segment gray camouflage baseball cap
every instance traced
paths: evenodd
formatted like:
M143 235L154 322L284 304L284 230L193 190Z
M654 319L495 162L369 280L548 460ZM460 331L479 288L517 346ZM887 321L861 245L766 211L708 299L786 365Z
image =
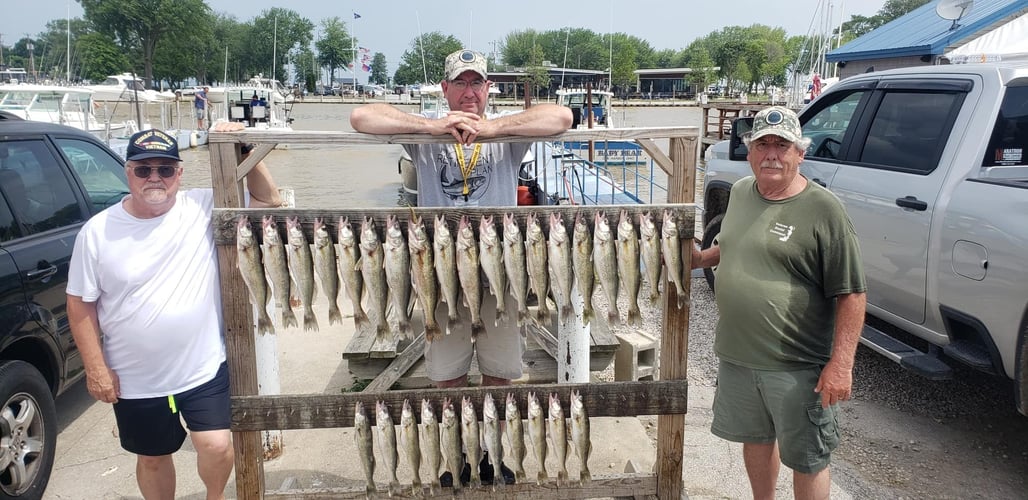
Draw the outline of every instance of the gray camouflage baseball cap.
M802 130L797 115L791 110L787 108L778 106L774 106L762 110L754 116L752 130L750 136L750 140L754 140L767 135L775 135L790 142L795 142L802 137Z
M478 74L484 79L488 79L487 70L487 61L484 55L478 52L466 49L462 49L448 55L445 61L445 77L449 82L454 80L466 71L472 71Z

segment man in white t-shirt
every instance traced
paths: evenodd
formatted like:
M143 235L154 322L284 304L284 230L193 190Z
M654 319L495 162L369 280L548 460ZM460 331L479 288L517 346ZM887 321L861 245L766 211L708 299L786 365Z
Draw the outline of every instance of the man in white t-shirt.
M370 104L353 109L350 122L356 131L373 134L411 134L452 135L457 141L451 144L404 144L418 172L418 200L420 206L445 207L490 206L515 206L517 202L517 173L531 143L475 143L476 139L515 135L526 136L548 136L566 131L573 124L570 108L549 104L539 104L519 113L486 114L489 84L486 60L483 54L465 48L447 56L441 86L450 111L410 114L385 103ZM440 388L466 386L473 355L477 358L483 385L509 385L512 379L522 377L524 342L515 325L501 323L472 344L470 329L459 329L425 344L426 374ZM495 300L488 294L483 294L482 317L490 325L495 314ZM480 465L484 483L493 472L484 459ZM505 465L502 469L506 483L514 481ZM442 479L444 486L453 479L448 471Z
M186 436L179 417L184 418L197 455L197 467L210 499L221 498L234 462L230 431L229 377L223 340L219 272L211 222L214 192L210 189L179 190L182 167L175 138L159 130L145 130L132 135L126 154L126 170L131 194L86 222L76 240L67 283L69 325L85 365L87 391L100 402L113 403L122 448L137 455L137 482L144 498L174 498L176 478L172 454L180 448ZM251 207L275 207L281 204L276 186L262 162L246 175ZM242 129L239 123L218 123L216 132Z

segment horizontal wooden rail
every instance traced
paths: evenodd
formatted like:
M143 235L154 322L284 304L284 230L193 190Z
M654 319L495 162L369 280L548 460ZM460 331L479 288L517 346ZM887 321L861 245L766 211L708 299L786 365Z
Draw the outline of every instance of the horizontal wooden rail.
M591 481L584 483L575 482L569 485L561 486L557 485L555 479L538 486L534 481L509 485L494 492L492 486L464 487L458 496L466 498L517 499L551 499L564 500L588 498L623 497L645 498L656 494L656 475L652 473L624 473L626 474L594 475ZM363 485L355 487L345 488L320 488L297 490L270 490L265 493L265 498L316 500L343 499L364 499L368 497ZM452 488L442 488L433 495L426 486L416 497L408 486L390 494L390 498L444 499L451 500L456 496ZM385 484L380 484L379 497L385 497Z
M397 390L374 394L364 393L349 393L337 395L308 394L303 395L253 396L232 396L232 431L282 430L353 427L355 402L364 402L370 421L375 422L374 408L377 401L383 401L388 404L394 422L399 423L404 399L410 399L412 404L428 399L432 402L439 419L444 398L470 397L474 402L480 419L484 394L491 393L495 401L505 401L507 393L514 394L522 416L527 416L527 395L534 392L541 402L550 393L557 393L566 415L570 415L570 395L572 390L580 391L588 415L592 417L685 414L687 410L687 382L683 380L661 381L523 385L474 387L438 389ZM505 405L497 404L498 418L505 419ZM415 412L419 422L421 412Z

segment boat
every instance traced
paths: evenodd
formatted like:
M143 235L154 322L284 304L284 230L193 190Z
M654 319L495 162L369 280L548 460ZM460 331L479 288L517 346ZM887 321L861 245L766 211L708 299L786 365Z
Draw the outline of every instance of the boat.
M67 87L51 85L19 84L13 85L0 85L0 111L5 111L27 120L60 124L73 127L91 133L124 157L128 136L138 130L134 122L115 123L98 119L95 113L94 92L84 87Z
M131 73L120 73L122 74L108 76L106 80L100 84L84 86L93 92L93 100L104 102L169 102L174 101L175 97L174 93L168 92L161 92L145 88L142 80Z
M264 78L259 75L241 84L210 88L207 95L210 103L211 122L221 119L244 123L248 128L260 129L290 130L293 119L289 116L294 102L293 95L276 80ZM254 95L259 105L252 105Z
M608 91L579 88L557 89L557 104L571 109L573 118L572 128L615 128L616 124L612 106L613 93ZM568 150L583 158L592 158L592 162L600 165L613 164L643 164L649 160L639 145L631 141L606 141L590 143L586 142L567 141L562 146Z

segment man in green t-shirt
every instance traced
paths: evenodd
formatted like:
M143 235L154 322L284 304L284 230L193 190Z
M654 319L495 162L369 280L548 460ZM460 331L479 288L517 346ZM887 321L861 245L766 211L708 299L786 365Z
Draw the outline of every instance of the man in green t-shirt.
M804 138L797 116L789 108L769 107L756 114L748 143L748 159L754 175L738 181L733 187L719 237L719 246L693 251L693 268L717 266L715 290L720 316L716 331L715 349L720 361L711 432L725 439L743 443L744 460L754 499L774 499L780 461L793 470L795 498L828 498L830 490L829 457L839 441L836 403L851 398L853 361L864 318L866 289L857 237L841 202L830 192L800 175L798 170L811 139Z

